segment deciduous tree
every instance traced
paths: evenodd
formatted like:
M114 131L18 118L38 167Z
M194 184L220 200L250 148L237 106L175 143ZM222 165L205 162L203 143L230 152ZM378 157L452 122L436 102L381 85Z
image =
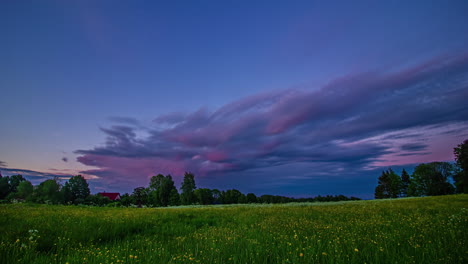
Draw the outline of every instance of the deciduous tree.
M56 180L49 179L39 184L33 193L34 201L41 203L52 203L54 204L63 202L63 197L61 192L60 191L60 186L57 182Z
M383 171L381 175L378 179L378 184L375 190L375 194L374 195L376 199L391 198L396 198L399 196L402 184L401 178L390 168L389 170L385 171Z
M455 149L454 147L455 160L459 170L453 177L455 182L456 189L458 193L468 193L468 139L463 142L464 143L459 144Z
M9 194L11 189L9 181L9 177L7 176L1 176L0 179L0 199L5 199L8 195Z
M200 204L205 205L212 204L214 203L214 199L213 194L211 189L203 188L199 188L194 191L194 194L197 199L197 202Z
M185 172L184 177L181 187L181 196L180 194L181 203L185 205L188 205L196 203L196 198L194 194L194 191L196 188L194 177L195 176L191 173Z
M410 182L410 176L406 171L404 168L401 175L401 185L400 196L403 197L407 197L408 195L408 189Z
M421 164L416 167L411 177L411 181L408 188L408 196L426 196L443 195L450 194L454 193L454 187L448 182L448 178L453 176L453 165L447 162L433 162L425 164Z
M150 203L156 206L163 206L174 205L178 204L178 194L171 175L164 176L161 174L152 177L150 181L149 189L148 187Z
M63 193L67 203L69 200L70 202L77 203L84 203L86 198L90 195L90 191L89 186L85 178L80 175L78 175L70 178L65 184L63 188Z
M21 175L13 175L9 177L10 187L10 191L13 192L17 192L17 188L21 182L26 181L26 179Z
M27 200L32 194L34 189L32 183L26 180L20 182L17 188L16 197L17 198Z

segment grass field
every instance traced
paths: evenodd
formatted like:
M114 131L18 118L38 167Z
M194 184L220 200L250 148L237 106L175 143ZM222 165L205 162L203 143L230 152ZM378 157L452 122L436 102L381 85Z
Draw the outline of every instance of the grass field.
M447 196L405 199L327 203L313 203L278 205L256 205L216 206L185 208L108 208L17 204L0 205L0 263L305 263L468 263L468 195Z

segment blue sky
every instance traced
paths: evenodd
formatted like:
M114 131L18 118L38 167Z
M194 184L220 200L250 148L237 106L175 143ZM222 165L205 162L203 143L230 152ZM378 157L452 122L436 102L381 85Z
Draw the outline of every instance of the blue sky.
M94 191L101 190L131 192L133 188L147 184L150 175L172 173L177 183L185 170L194 172L200 187L227 189L236 188L244 192L266 193L296 196L327 194L342 194L371 198L380 170L390 167L411 169L415 164L437 160L453 160L452 148L467 138L468 110L466 105L468 65L468 4L464 1L141 1L2 1L0 11L0 73L1 104L0 157L2 175L20 173L37 182L57 174L64 178L81 173L88 178Z

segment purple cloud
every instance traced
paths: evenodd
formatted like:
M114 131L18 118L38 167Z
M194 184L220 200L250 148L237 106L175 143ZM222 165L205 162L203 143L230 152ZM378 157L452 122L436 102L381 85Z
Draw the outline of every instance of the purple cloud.
M68 158L67 157L63 157L61 160L64 162L68 162Z
M83 172L101 177L105 181L115 184L124 182L133 185L146 185L149 176L159 173L171 173L177 177L190 170L200 177L222 179L240 174L249 175L258 170L268 171L271 178L278 179L284 176L276 174L277 168L289 168L299 163L306 172L302 178L309 179L316 175L351 175L350 171L360 172L384 166L418 162L414 157L427 159L431 154L431 145L421 141L428 137L428 131L438 131L460 138L468 124L468 107L466 103L468 96L468 54L455 57L439 57L425 63L404 70L388 72L371 72L346 76L332 81L319 89L278 91L256 95L233 102L213 111L202 108L192 113L172 113L154 118L155 127L148 130L149 136L142 138L135 137L140 126L130 123L100 129L108 136L105 145L87 150L77 150L79 163L97 168ZM262 182L253 176L250 185ZM441 126L451 128L446 131L439 131ZM294 181L294 174L287 179ZM323 174L325 167L328 172Z

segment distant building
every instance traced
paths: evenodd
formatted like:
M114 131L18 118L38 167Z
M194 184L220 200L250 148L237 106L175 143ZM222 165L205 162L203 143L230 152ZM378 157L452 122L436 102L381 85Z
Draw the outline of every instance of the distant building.
M120 193L114 193L100 192L102 193L97 193L102 196L107 197L111 200L114 201L114 200L118 200L122 199L120 197Z

